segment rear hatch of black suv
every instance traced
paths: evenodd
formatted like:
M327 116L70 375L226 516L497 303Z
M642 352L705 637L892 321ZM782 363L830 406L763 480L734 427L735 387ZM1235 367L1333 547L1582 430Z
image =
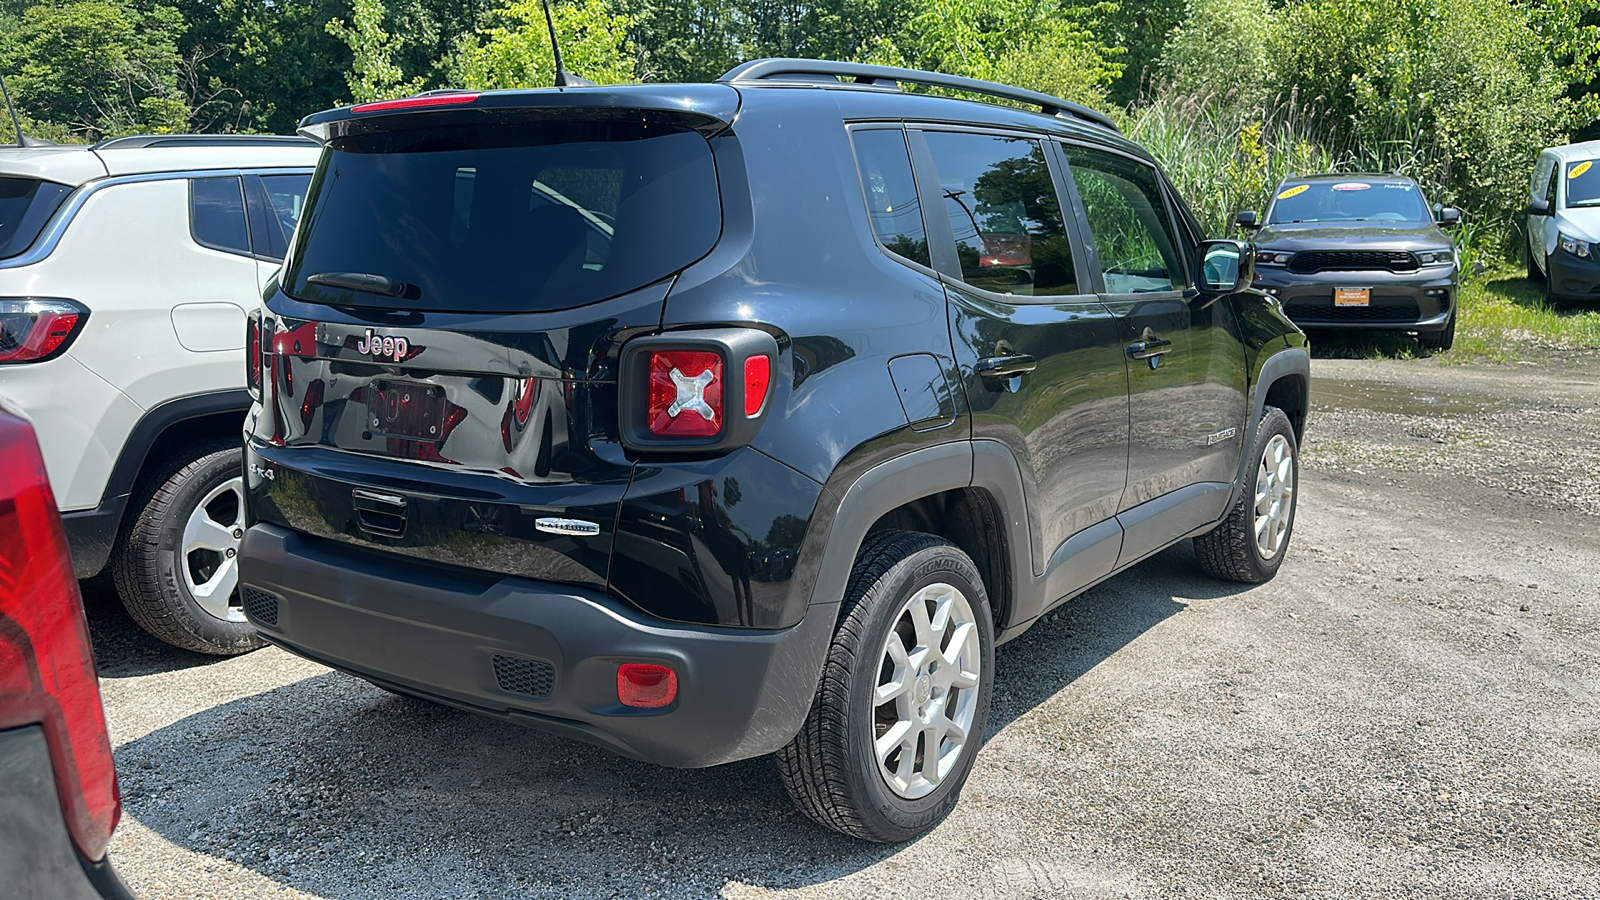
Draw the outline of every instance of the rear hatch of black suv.
M252 321L250 376L263 405L249 424L250 519L377 552L496 573L604 588L618 507L632 472L617 436L617 352L628 337L657 329L673 277L714 248L723 222L711 136L728 127L739 100L731 88L707 85L661 93L649 87L431 95L312 116L301 129L327 142L281 280Z

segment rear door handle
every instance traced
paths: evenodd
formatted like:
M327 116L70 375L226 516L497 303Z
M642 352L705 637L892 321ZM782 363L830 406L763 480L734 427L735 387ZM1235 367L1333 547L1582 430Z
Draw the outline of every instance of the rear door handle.
M1037 360L1029 355L1012 355L983 358L979 360L976 367L978 374L984 378L1008 378L1031 373L1037 366Z
M1134 342L1128 345L1127 349L1131 358L1141 360L1149 359L1160 356L1170 351L1173 345L1171 341L1157 338L1153 338Z

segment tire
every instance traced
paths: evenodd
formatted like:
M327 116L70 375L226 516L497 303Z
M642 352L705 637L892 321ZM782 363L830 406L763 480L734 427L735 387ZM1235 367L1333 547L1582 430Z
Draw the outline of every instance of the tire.
M918 532L886 531L869 535L857 557L843 601L840 621L808 716L796 737L776 754L778 770L791 799L814 821L850 836L883 843L906 841L934 827L955 805L985 734L993 684L993 626L990 605L975 565L962 551L940 538ZM948 733L934 738L948 762L935 765L929 780L920 749L928 744L928 733L918 727L937 714L939 722L965 723L965 739L958 741ZM947 626L931 644L956 653L954 665L926 649L915 633L942 618ZM881 735L902 729L909 741L896 743L880 758L875 745ZM901 694L883 703L873 702L882 682L902 684ZM889 645L891 634L906 658L905 664L894 664ZM935 606L927 624L918 623L914 608Z
M244 617L237 593L237 550L243 524L241 450L235 443L220 441L199 447L147 477L136 494L138 513L125 539L118 544L113 561L113 578L123 603L136 623L160 640L183 649L220 656L235 655L262 647L264 642Z
M1442 352L1450 350L1453 346L1456 328L1456 314L1453 312L1445 328L1440 331L1419 333L1419 342L1423 348L1434 351Z
M1529 281L1536 283L1541 282L1545 280L1545 275L1535 262L1534 255L1535 251L1530 244L1527 249L1527 276Z
M1194 549L1202 569L1213 577L1250 584L1263 583L1273 578L1282 564L1292 535L1298 487L1298 448L1294 432L1287 416L1278 408L1266 407L1248 451L1254 464L1247 470L1245 488L1225 519L1213 530L1194 539ZM1267 516L1271 537L1264 541L1257 540L1257 512Z

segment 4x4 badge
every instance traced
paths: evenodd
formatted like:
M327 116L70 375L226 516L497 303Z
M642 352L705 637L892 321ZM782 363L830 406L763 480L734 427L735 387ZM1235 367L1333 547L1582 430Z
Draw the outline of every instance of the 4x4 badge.
M408 341L403 337L376 336L374 330L369 328L363 341L359 342L356 347L358 352L367 355L371 355L381 359L387 357L397 362L403 361L406 357L409 346Z

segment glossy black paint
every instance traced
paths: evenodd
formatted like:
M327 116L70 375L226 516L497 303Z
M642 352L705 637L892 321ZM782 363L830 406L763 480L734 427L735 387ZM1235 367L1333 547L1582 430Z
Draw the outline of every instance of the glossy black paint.
M1237 443L1205 446L1206 437L1233 424L1241 431L1261 366L1272 353L1303 345L1303 335L1259 292L1111 306L1087 284L1082 295L1017 304L956 285L949 271L906 263L875 245L847 132L848 123L924 123L997 130L1095 144L1148 161L1146 153L1108 130L1076 121L942 97L814 86L742 87L711 142L722 195L724 231L717 247L656 294L641 293L562 313L493 318L428 314L389 317L300 303L275 292L268 299L268 317L333 329L333 348L286 364L297 386L339 365L341 379L412 378L443 386L451 402L466 408L471 379L498 381L501 395L472 400L487 412L504 412L514 379L530 377L571 390L560 462L543 474L498 472L496 453L439 447L443 461L382 459L384 452L336 429L323 439L330 404L350 401L349 385L324 386L321 416L304 427L296 397L273 398L251 425L252 464L300 473L249 481L258 519L451 566L599 588L660 620L774 629L803 620L811 607L838 603L817 573L847 568L855 547L830 549L845 498L867 471L917 452L979 439L1005 447L1030 484L1013 498L974 483L973 474L903 490L902 504L941 489L982 501L992 547L1019 548L1029 592L1070 594L1122 564L1093 528L1126 508L1130 368L1123 348L1146 320L1189 332L1193 372L1174 364L1142 393L1172 395L1143 405L1154 427L1199 455L1150 464L1153 471L1232 482ZM777 347L766 419L747 448L705 457L626 450L615 431L616 353L633 336L729 325L770 333ZM352 525L348 487L360 484L403 494L410 509L427 510L404 538L387 542ZM402 363L363 362L345 346L368 329L413 337L426 351ZM977 372L978 361L1008 348L1036 356L1040 366L1013 390ZM603 527L592 539L550 538L522 527L534 512L591 519ZM465 529L471 507L488 503L506 510L497 534ZM1054 578L1092 536L1099 572ZM321 484L295 522L283 508L286 485ZM520 92L524 104L543 104L548 92ZM323 455L356 460L345 470L320 461ZM461 428L486 425L490 418L469 413ZM551 551L499 565L529 547ZM893 510L875 494L873 517ZM1030 617L1059 596L1032 602ZM585 90L564 92L565 109Z

